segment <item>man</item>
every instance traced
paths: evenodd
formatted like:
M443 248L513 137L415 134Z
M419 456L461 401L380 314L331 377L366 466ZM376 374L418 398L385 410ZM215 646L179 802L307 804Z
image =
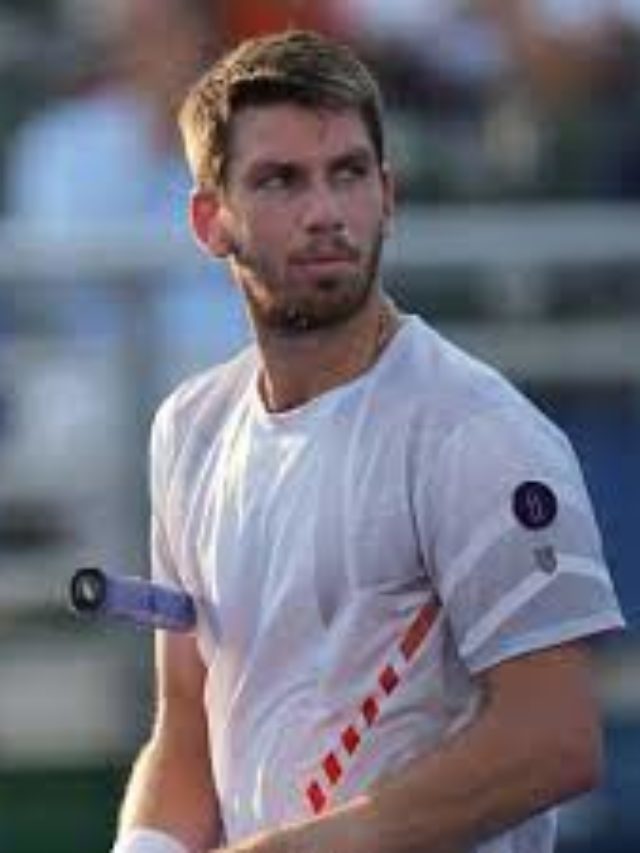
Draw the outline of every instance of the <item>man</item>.
M379 91L368 73L348 50L311 33L291 32L241 44L195 84L182 109L181 124L195 184L190 215L196 238L211 255L228 259L255 328L256 344L232 362L184 383L159 410L152 437L153 562L155 579L187 589L197 600L199 617L195 636L157 636L158 701L154 731L134 769L121 819L117 853L195 853L222 846L254 853L464 851L545 853L553 848L553 805L596 784L600 760L600 729L583 638L622 625L577 463L565 438L495 372L462 354L418 319L401 315L380 289L377 261L393 207L392 179L385 158Z

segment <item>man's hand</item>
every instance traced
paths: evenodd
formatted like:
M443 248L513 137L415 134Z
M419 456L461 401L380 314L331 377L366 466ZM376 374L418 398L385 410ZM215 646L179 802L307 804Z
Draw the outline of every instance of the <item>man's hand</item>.
M325 813L320 817L313 817L308 820L287 825L276 830L258 833L232 846L208 851L208 853L376 853L378 848L372 838L366 836L372 824L364 816L367 805L367 796L360 796L343 805Z

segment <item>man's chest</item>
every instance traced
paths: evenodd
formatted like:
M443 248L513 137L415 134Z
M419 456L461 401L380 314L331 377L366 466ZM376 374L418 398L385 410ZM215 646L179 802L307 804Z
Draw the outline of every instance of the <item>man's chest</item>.
M275 620L305 612L311 634L327 631L353 597L365 593L390 593L411 587L423 570L412 513L408 470L402 444L352 442L349 435L336 430L329 437L316 433L239 431L210 458L198 488L192 495L185 534L191 557L191 573L199 590L215 611L221 641L244 649Z

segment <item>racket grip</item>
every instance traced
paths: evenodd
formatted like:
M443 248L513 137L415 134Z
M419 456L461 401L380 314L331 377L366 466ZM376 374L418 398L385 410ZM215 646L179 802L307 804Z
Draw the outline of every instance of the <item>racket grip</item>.
M184 632L192 630L196 623L196 610L192 597L187 593L179 591L139 578L114 575L94 567L79 568L72 576L69 587L69 596L72 609L77 613L93 617L117 618L129 621L141 626Z

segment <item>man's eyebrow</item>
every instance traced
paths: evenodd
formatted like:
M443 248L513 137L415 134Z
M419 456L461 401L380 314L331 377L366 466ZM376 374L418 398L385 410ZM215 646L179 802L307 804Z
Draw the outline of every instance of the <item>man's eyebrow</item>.
M353 163L367 165L372 164L375 158L373 153L370 148L363 145L352 148L339 154L331 162L332 166L337 166L348 165Z
M286 172L293 175L303 172L307 168L305 163L290 159L285 156L281 158L275 156L257 160L249 165L246 174L247 179L255 179L265 175ZM331 170L355 164L364 166L368 166L374 162L375 156L371 149L364 145L357 145L336 155L329 160L328 166Z
M304 167L295 161L285 158L275 158L270 158L260 159L249 165L247 172L247 176L251 178L275 172L280 172L284 171L293 173L300 170Z

